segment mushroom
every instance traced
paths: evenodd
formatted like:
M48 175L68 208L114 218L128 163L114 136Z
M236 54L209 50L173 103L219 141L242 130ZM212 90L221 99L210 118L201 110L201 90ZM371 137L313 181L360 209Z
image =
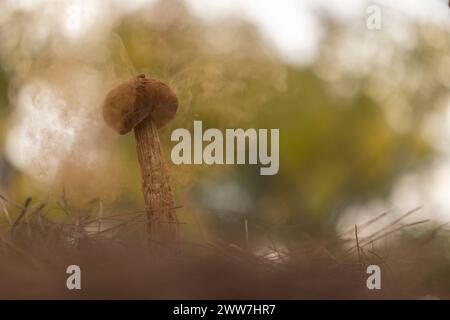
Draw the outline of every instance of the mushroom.
M170 243L178 242L179 233L178 222L174 206L174 199L167 167L161 147L158 133L158 129L167 124L176 114L178 107L178 101L176 95L170 87L159 80L147 78L143 73L136 77L120 84L111 90L105 98L103 106L103 115L105 122L119 134L123 135L134 129L136 144L137 156L141 169L142 187L146 209L148 229L151 239L157 242Z

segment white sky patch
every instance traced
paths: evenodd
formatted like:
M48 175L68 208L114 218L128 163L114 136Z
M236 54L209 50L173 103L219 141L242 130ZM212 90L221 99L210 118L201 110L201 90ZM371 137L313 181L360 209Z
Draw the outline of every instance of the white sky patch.
M450 198L449 194L450 186L450 165L448 161L444 163L439 163L436 167L432 168L428 174L423 177L422 182L427 183L428 188L424 191L427 199L433 205L434 213L440 217L448 220L450 215Z
M111 0L117 10L123 13L127 13L131 12L136 11L150 4L153 4L157 2L157 0L126 0L128 1L120 0Z
M391 35L399 40L411 41L407 25L394 27L396 23L404 23L412 20L439 24L450 28L450 14L445 0L402 0L390 1L384 0L374 1L352 0L292 0L278 1L256 0L187 0L187 4L194 14L209 23L217 23L233 15L253 23L260 31L267 42L275 47L285 61L294 64L303 64L311 62L314 58L321 41L323 32L321 25L318 19L318 13L325 13L346 23L362 23L366 17L366 9L369 4L380 4L382 11L382 18L386 18L389 12L401 17L403 21L390 21L390 32L396 32Z
M365 237L379 230L381 224L385 224L392 219L392 214L391 212L392 208L388 208L384 202L376 200L365 204L349 206L343 213L339 220L337 227L339 235L344 238L352 238L355 236L354 229L355 224L359 227L358 233L360 237ZM359 226L361 226L375 217L388 212L390 212L378 221L381 223L375 223L362 228Z
M313 61L320 43L322 32L322 27L316 16L310 14L310 10L305 3L294 0L287 0L280 2L275 5L272 2L253 0L249 6L247 12L249 19L259 27L268 42L272 42L275 47L286 61L293 63L309 63Z
M66 37L72 39L80 37L85 35L94 28L104 25L105 13L109 12L105 6L106 2L83 0L66 1L64 12L61 23L64 27L63 30Z
M315 15L311 14L311 9L306 1L288 0L278 2L253 0L241 1L233 0L229 1L223 0L188 0L187 3L194 14L209 23L218 23L231 16L236 16L250 22L256 26L267 43L275 48L282 58L288 62L296 64L303 64L311 62L314 58L320 42L322 30L320 24Z
M355 224L361 225L380 214L388 211L388 215L367 228L361 232L361 236L366 236L380 229L380 227L388 224L411 210L421 207L420 209L402 222L397 226L426 219L431 219L435 221L446 222L450 222L450 198L449 194L450 186L450 162L444 158L438 160L427 168L418 172L406 174L397 180L390 195L387 200L377 200L364 204L351 206L345 209L338 225L338 229L342 232L353 228Z
M45 1L43 0L6 0L4 4L11 7L15 9L27 11L36 9L39 6Z
M104 79L98 71L80 63L76 64L72 61L63 61L58 63L55 61L51 68L39 71L39 76L32 78L23 84L19 90L15 103L15 109L11 119L11 126L6 138L6 155L13 165L32 177L37 181L50 185L61 178L61 174L74 168L83 168L89 171L93 163L99 165L104 149L98 149L98 133L102 131L104 125L99 108L102 97ZM94 166L92 170L99 171Z
M215 182L209 182L205 185L204 190L204 200L207 206L213 208L219 212L223 212L228 214L228 212L239 213L243 213L247 212L251 204L251 200L243 187L231 180L226 181L221 183ZM234 201L230 201L231 198Z
M378 0L373 3L379 3L385 7L396 11L403 14L409 18L418 21L435 23L450 28L450 14L447 0L398 0L394 1L390 0Z
M65 122L61 113L66 107L66 101L57 95L55 90L47 83L44 81L35 80L24 86L19 93L18 102L16 112L17 121L8 134L6 142L6 147L7 155L12 163L23 171L35 178L50 181L54 176L57 171L60 159L66 157L75 139L75 132L74 128L65 126Z

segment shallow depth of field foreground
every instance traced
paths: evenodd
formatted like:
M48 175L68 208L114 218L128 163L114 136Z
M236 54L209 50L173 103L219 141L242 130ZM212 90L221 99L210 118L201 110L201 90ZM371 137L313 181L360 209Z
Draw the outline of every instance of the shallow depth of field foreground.
M132 0L124 1L46 0L22 1L0 0L0 299L435 299L450 299L450 9L446 0L374 1L314 1ZM81 271L81 288L70 287L68 266L78 266ZM375 287L371 270L379 269Z
M142 223L142 212L133 212L111 215L100 220L95 210L89 212L84 219L77 220L69 206L60 207L68 216L58 222L49 220L46 216L45 204L32 204L27 201L28 207L16 205L23 214L2 237L0 280L2 284L1 299L17 298L168 299L398 299L449 299L449 275L448 230L439 225L413 232L407 230L427 221L419 221L406 225L401 221L415 211L407 212L399 219L357 242L352 230L340 237L319 240L311 238L307 234L283 247L278 246L267 233L264 246L255 242L231 243L216 239L206 242L182 242L178 251L161 256L160 249L169 250L164 246L150 249L147 243L136 237L138 225ZM65 269L75 261L82 271L82 290L75 292L67 290ZM366 285L367 265L378 264L383 271L382 290L369 291ZM369 221L360 228L368 228L375 221ZM376 242L383 242L382 246L374 247ZM101 223L108 224L107 228L101 229ZM375 219L382 219L384 215L380 215Z

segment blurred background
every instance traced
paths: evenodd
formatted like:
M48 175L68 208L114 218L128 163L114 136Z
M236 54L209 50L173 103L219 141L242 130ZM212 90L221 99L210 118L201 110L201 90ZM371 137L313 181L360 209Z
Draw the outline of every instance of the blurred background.
M2 0L0 6L0 194L21 203L26 198L57 200L64 194L72 206L82 211L94 199L99 199L107 214L142 209L143 203L133 135L118 136L103 123L101 105L106 92L115 84L140 72L164 80L176 90L181 104L178 115L161 133L161 140L169 165L184 237L188 240L225 239L239 244L265 233L286 242L307 236L321 238L336 235L358 223L388 212L391 220L421 205L417 215L443 222L450 220L450 12L446 0L374 1L288 0L284 1L234 0L107 0L103 1L73 0ZM203 120L203 128L280 128L280 170L276 176L260 176L258 166L173 165L170 160L170 133L177 128L192 129L194 120ZM380 10L381 25L374 29L366 25L372 16L373 5Z

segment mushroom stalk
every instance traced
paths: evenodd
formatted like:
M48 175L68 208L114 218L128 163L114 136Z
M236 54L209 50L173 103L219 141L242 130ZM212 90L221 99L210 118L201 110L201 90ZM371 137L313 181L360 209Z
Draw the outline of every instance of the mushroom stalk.
M148 228L150 234L151 240L158 241L165 243L177 243L179 235L179 228L174 206L174 199L167 167L160 143L157 127L150 116L136 126L134 130L135 134L136 142L137 155L141 170L142 187L146 209Z
M150 234L151 240L166 244L178 243L179 227L174 206L174 200L168 171L159 140L158 129L161 128L174 118L178 108L178 100L172 89L167 85L156 79L147 78L143 73L134 78L123 82L109 91L102 106L104 121L118 133L122 135L127 133L134 129L135 133L137 154L141 170L142 185L147 215L148 230Z

